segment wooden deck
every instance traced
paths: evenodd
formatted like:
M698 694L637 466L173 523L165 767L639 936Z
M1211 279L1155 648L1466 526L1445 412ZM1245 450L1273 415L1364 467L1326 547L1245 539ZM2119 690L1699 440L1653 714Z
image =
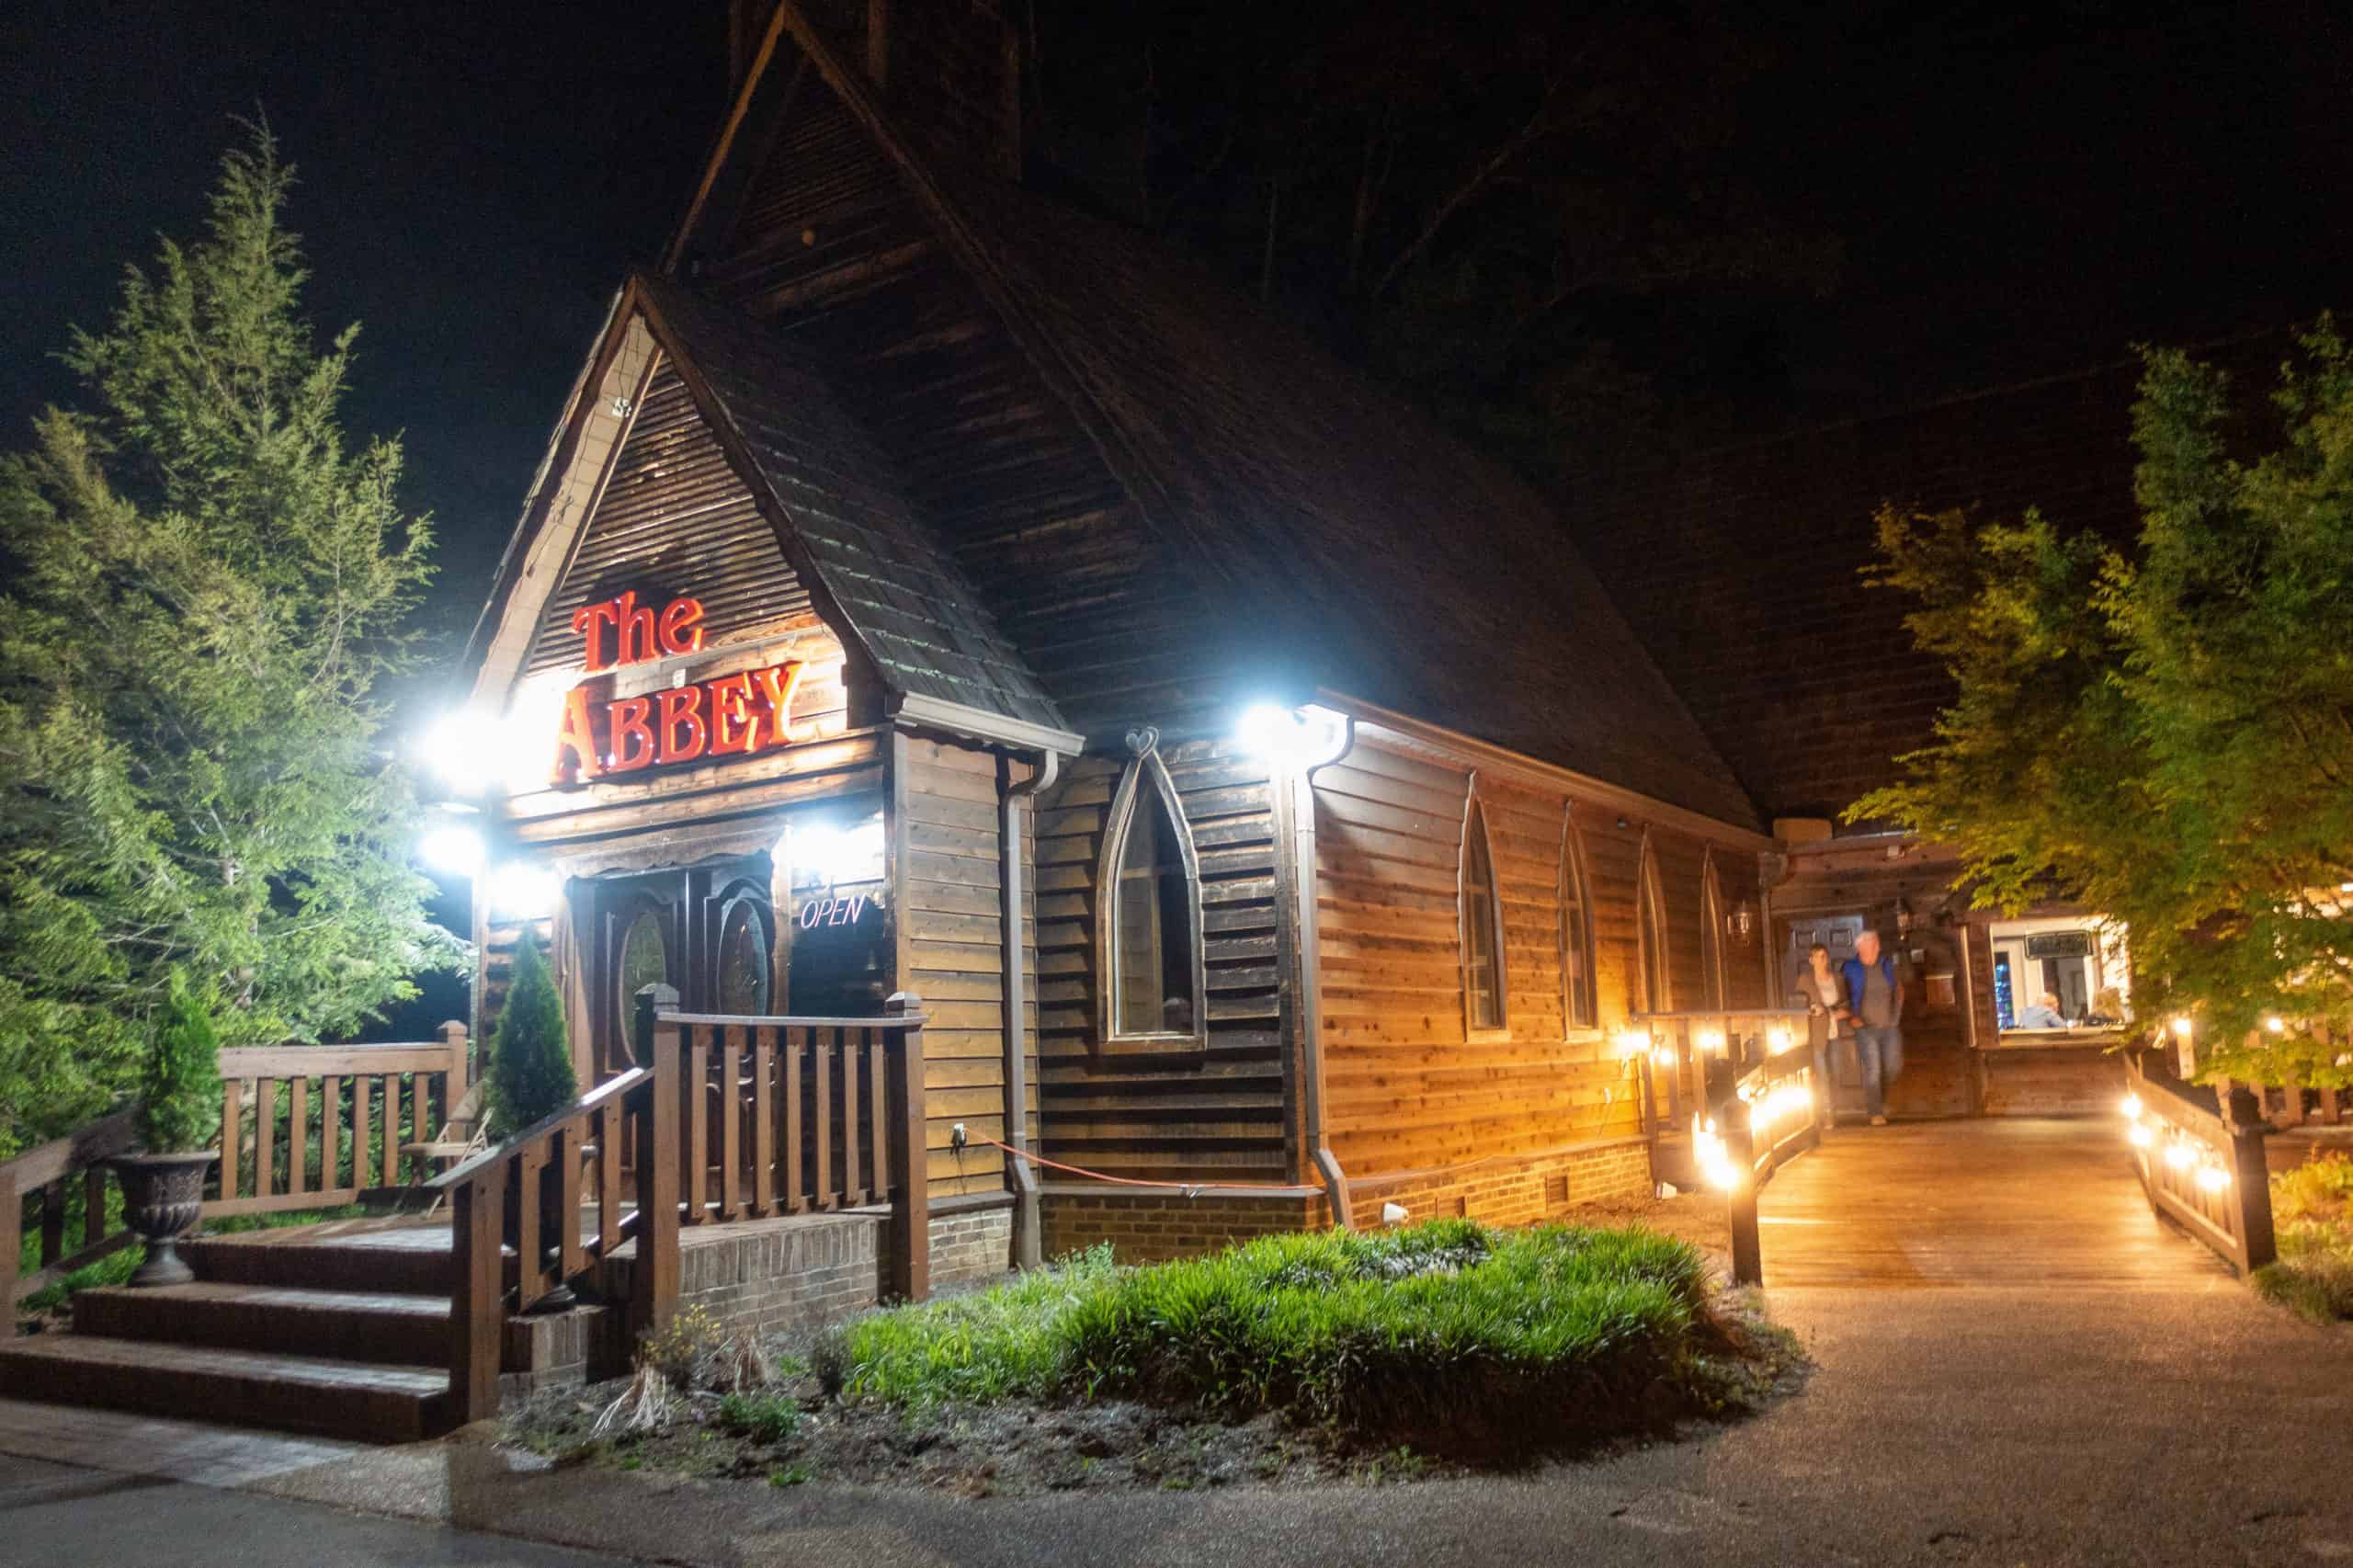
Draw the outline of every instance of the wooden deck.
M1776 1176L1760 1196L1763 1282L1769 1288L2042 1287L2203 1290L2229 1284L2230 1272L2209 1250L2155 1219L2137 1183L2117 1119L1975 1119L1844 1128Z

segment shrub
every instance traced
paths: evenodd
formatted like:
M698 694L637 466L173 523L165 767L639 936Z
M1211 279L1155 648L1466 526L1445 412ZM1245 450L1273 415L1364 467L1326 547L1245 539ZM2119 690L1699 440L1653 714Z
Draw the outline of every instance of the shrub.
M799 1405L790 1395L738 1392L723 1395L719 1405L719 1423L728 1430L767 1444L780 1443L792 1436L799 1427L801 1414Z
M487 1085L493 1124L502 1135L510 1135L559 1110L574 1097L576 1086L560 998L535 938L527 932L517 945L508 992L494 1033Z
M704 1378L708 1365L720 1354L728 1337L717 1320L707 1309L697 1304L676 1312L666 1328L641 1338L636 1359L639 1367L658 1371L674 1389L688 1392Z
M2266 1297L2319 1324L2353 1317L2353 1159L2334 1153L2307 1162L2271 1177L2272 1205L2279 1261L2256 1272L2253 1284Z
M219 1130L222 1091L219 1076L218 1040L207 1006L189 991L184 973L176 971L142 1067L137 1135L145 1151L152 1153L192 1153L203 1149Z

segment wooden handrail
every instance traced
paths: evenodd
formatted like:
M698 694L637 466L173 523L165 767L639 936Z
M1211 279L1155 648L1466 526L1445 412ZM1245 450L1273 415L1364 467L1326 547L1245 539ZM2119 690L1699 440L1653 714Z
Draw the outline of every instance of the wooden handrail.
M504 1319L576 1284L615 1307L626 1300L631 1335L660 1330L675 1313L681 1287L681 1229L863 1205L888 1196L892 1227L887 1256L891 1294L918 1301L928 1293L928 1222L921 1001L910 993L892 995L882 1017L854 1018L683 1014L666 985L640 992L634 1033L640 1063L436 1180L451 1203L455 1260L449 1391L460 1421L495 1414ZM633 1211L621 1210L624 1124L635 1186ZM631 1242L624 1294L618 1250Z
M2259 1102L2245 1085L2228 1085L2217 1095L2217 1109L2210 1110L2192 1096L2191 1086L2148 1074L2140 1051L2125 1056L2127 1087L2131 1099L2131 1151L2136 1171L2154 1213L2174 1220L2244 1276L2276 1260L2277 1253L2264 1140L2267 1127ZM2168 1156L2177 1142L2191 1152L2178 1164Z

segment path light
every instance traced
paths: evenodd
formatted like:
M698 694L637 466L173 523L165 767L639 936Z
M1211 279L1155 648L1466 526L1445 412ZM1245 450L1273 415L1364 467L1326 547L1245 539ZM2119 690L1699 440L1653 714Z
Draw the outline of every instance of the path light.
M2123 1116L2129 1120L2137 1121L2143 1113L2143 1106L2137 1094L2128 1093L2121 1102L2120 1109Z
M2191 1149L2186 1142L2177 1140L2168 1142L2164 1153L2165 1162L2169 1167L2177 1170L2185 1169L2192 1164L2195 1157Z
M1792 1043L1792 1033L1787 1027L1776 1026L1768 1030L1768 1039L1771 1054L1779 1054L1789 1050Z
M2193 1031L2193 1021L2188 1015L2181 1015L2172 1019L2171 1024L2172 1030L2178 1039L2188 1040Z
M2154 1142L2154 1135L2151 1130L2146 1124L2136 1121L2128 1130L2128 1140L2134 1147L2145 1149L2151 1146Z
M2197 1176L2197 1184L2200 1190L2210 1193L2221 1192L2230 1185L2230 1176L2228 1172L2219 1165L2210 1164L2201 1165Z

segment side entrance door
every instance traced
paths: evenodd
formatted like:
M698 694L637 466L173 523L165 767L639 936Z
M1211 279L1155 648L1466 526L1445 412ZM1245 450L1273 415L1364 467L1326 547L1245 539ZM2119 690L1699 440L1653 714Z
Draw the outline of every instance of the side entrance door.
M658 871L597 881L591 894L596 960L591 1002L600 1050L599 1072L608 1074L623 1070L634 1060L631 1034L637 992L647 984L666 983L677 990L684 1011L754 1015L774 1014L779 965L779 927L771 900L768 859L756 856L690 869Z

